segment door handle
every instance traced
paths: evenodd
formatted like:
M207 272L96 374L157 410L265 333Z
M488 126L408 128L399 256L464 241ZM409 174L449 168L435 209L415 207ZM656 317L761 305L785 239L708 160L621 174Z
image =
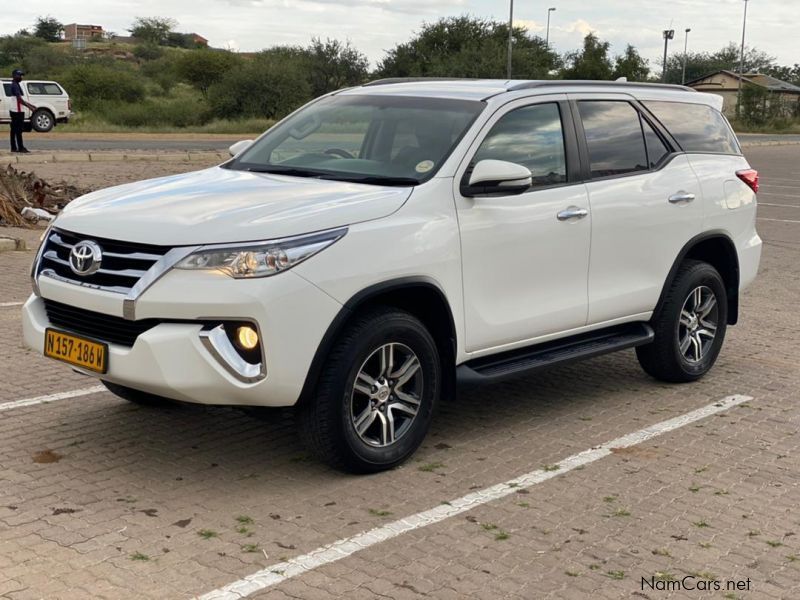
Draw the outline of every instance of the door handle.
M557 215L557 219L561 221L566 221L572 219L581 219L587 216L590 212L586 209L575 206L571 206L566 209L561 211Z
M695 194L682 191L680 191L667 198L670 203L692 202L695 198Z

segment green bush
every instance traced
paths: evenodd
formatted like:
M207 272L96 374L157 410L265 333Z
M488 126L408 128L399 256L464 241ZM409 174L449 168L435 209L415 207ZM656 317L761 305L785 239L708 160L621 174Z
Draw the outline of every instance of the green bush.
M103 101L132 103L141 101L145 95L145 87L139 76L130 70L116 69L100 64L89 63L76 66L69 69L61 76L60 81L69 93L76 109L85 109Z
M258 57L233 71L226 73L219 83L213 85L209 90L208 99L212 113L218 118L237 119L252 117L273 119L280 118L311 99L311 87L308 81L299 75L291 63L267 57Z
M99 117L113 125L134 128L183 128L203 125L211 120L211 115L204 103L188 101L181 98L146 100L135 103L128 103L110 102L97 106L94 111Z
M243 63L241 57L228 51L203 49L183 53L176 61L176 71L179 77L185 82L199 90L205 97L210 87L221 80L227 73Z
M145 61L152 61L161 58L165 52L163 50L159 45L151 43L144 43L134 47L133 54L139 59Z

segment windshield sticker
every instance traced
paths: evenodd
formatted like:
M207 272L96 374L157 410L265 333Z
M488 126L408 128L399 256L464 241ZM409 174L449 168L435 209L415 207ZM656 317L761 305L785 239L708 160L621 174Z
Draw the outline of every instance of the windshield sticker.
M418 163L415 168L415 171L419 173L425 173L431 170L434 166L434 162L430 160L425 160Z

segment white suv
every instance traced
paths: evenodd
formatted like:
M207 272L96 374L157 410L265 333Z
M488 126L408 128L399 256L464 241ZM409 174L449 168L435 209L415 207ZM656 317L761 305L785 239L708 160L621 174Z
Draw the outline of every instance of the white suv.
M58 123L67 123L72 114L70 97L63 87L55 81L33 80L24 80L20 83L25 99L36 107L36 112L24 107L26 126L38 132L49 132ZM12 79L0 78L3 88L0 98L0 123L10 123L9 111L12 104L11 87Z
M453 396L456 379L487 381L634 346L644 371L663 381L682 382L698 379L711 368L720 351L727 326L737 322L739 293L756 275L762 243L755 230L757 173L751 169L720 109L721 98L675 86L593 82L463 80L384 80L329 94L301 108L254 141L235 144L231 161L214 168L97 191L70 203L48 232L33 267L34 293L23 307L26 344L101 380L120 397L139 402L168 399L216 405L297 406L301 434L321 458L340 468L361 473L386 469L406 460L422 442L439 399Z

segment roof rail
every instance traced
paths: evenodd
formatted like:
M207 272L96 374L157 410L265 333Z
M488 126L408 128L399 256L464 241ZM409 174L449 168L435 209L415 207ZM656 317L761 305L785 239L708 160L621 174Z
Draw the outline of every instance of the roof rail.
M371 81L363 84L363 87L403 83L423 82L432 81L462 81L466 78L448 77L393 77L391 78L385 78Z
M507 91L513 91L543 87L577 86L584 87L604 87L608 86L656 88L663 89L673 89L696 92L697 90L687 86L671 84L619 81L587 80L538 80L534 81L528 81L515 84L509 87Z

